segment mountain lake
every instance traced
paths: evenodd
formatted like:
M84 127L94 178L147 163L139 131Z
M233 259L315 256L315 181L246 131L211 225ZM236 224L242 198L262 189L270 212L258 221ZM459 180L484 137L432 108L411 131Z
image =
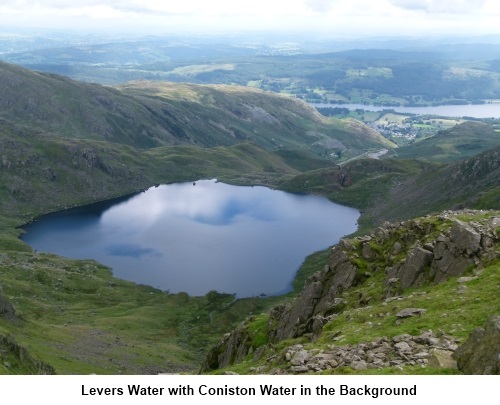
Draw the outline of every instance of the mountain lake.
M174 293L183 291L196 296L203 295L212 290L236 294L238 298L262 295L277 295L289 291L296 272L307 255L337 243L341 237L357 230L358 210L333 203L320 196L292 194L259 186L234 186L211 180L202 180L194 183L178 183L153 187L139 194L71 209L43 216L23 227L22 239L39 252L49 252L75 259L93 259L111 268L116 277L151 286Z

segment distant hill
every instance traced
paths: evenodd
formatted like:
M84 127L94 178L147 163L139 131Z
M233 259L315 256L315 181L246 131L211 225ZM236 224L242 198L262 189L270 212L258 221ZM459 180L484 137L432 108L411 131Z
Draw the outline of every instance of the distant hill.
M362 124L352 124L324 118L316 110L299 100L254 89L231 86L202 86L156 82L136 82L115 88L79 82L61 76L35 72L10 64L0 63L0 117L7 121L33 127L41 131L69 138L80 138L101 140L143 148L173 145L193 145L205 147L233 145L245 141L252 141L269 150L284 149L308 148L319 154L329 150L322 141L334 139L355 151L365 150L372 147L391 146L390 142L375 131Z
M496 132L490 125L478 122L470 121L455 126L447 130L440 131L434 136L425 139L405 147L398 148L397 152L398 158L413 158L444 162L465 159L500 144L500 132Z
M387 60L410 61L425 61L442 59L441 55L437 52L425 51L403 51L388 49L351 49L332 53L328 53L317 55L313 55L319 58L349 59L353 60L376 61Z
M202 148L190 146L180 146L161 147L144 150L125 145L101 141L66 138L42 133L38 130L10 123L0 119L0 215L28 218L47 212L93 201L110 198L141 190L155 184L217 177L237 182L273 183L277 177L289 176L299 173L280 158L253 143L244 142L227 147ZM0 249L3 231L0 226Z
M305 148L320 150L329 149L328 142L332 140L339 141L347 147L357 150L364 150L371 148L396 146L377 132L359 121L326 119L314 108L302 101L292 97L280 95L247 87L223 85L197 85L182 83L136 81L115 87L145 104L151 100L160 101L169 111L162 109L164 113L178 119L180 127L189 134L194 134L193 138L205 145L211 146L220 141L214 134L232 144L242 140L251 140L270 150Z
M316 170L300 174L293 178L283 181L280 186L285 190L317 193L328 196L331 200L360 208L363 214L360 220L360 226L369 228L386 220L400 220L452 208L498 209L500 205L500 145L463 161L445 164L412 159L360 159L347 163L341 167Z
M463 161L441 166L434 170L427 170L417 174L394 186L387 200L392 202L384 206L385 212L392 212L396 215L411 211L413 216L449 208L459 209L465 207L483 209L500 209L500 145Z

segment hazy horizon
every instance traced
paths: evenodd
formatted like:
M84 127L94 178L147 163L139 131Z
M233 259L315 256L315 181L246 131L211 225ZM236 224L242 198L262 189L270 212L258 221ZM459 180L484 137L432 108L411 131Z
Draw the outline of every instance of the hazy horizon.
M247 33L256 34L266 32L272 35L307 35L320 38L405 37L446 37L499 35L500 5L494 0L369 0L290 0L286 2L271 0L234 1L220 0L205 1L187 0L180 2L149 0L71 0L6 0L0 6L0 16L1 32L30 32L38 30L70 31L76 34L161 35L176 33L182 35L241 35Z

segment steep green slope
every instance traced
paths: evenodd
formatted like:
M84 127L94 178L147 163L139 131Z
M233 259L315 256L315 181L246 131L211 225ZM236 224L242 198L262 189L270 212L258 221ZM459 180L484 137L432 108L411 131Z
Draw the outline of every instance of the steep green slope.
M246 87L219 85L205 86L180 83L137 81L118 86L120 90L135 97L144 102L152 98L168 105L172 115L182 119L179 124L184 130L205 139L204 143L211 144L216 141L210 134L222 133L232 142L243 139L254 141L267 149L277 150L283 148L306 148L323 152L332 148L327 144L335 139L356 150L363 150L380 147L395 147L392 143L384 138L377 132L360 122L352 120L341 121L326 118L304 102L291 97L278 95Z
M413 144L409 146L398 148L397 152L398 158L409 158L422 159L443 162L462 160L496 146L500 144L500 133L496 131L489 125L483 123L470 121L457 125L451 129L439 131L436 135Z
M101 141L69 139L42 133L28 127L16 126L0 121L0 198L0 215L28 218L41 213L69 206L131 193L161 182L186 181L209 177L219 177L235 182L248 182L252 180L264 183L273 183L279 177L298 173L280 158L251 143L242 143L230 147L200 148L188 146L162 147L145 150L137 149L130 146Z
M467 208L486 209L500 209L500 146L491 149L463 161L438 167L433 170L429 170L418 173L393 186L386 198L374 211L374 215L380 215L389 219L406 218L451 208L456 209Z
M306 192L324 195L334 201L361 209L362 215L358 221L360 225L360 230L365 231L381 221L395 218L390 211L381 213L378 207L390 203L398 204L398 198L389 201L389 196L395 187L410 178L422 175L427 172L434 172L439 166L435 164L416 160L376 159L358 159L334 168L323 169L302 173L290 179L286 179L278 186L285 190L295 192ZM406 218L412 216L414 207L410 205L406 206L406 211L402 213Z
M85 138L106 140L143 147L157 146L161 143L173 143L176 139L155 122L147 122L151 115L146 108L115 90L101 86L77 82L61 76L37 73L14 65L0 63L0 97L1 117L7 120L47 131L54 132L68 138Z
M350 162L340 167L307 172L282 182L279 187L291 191L302 191L322 194L334 201L354 206L362 210L360 221L361 228L365 230L386 220L397 220L406 219L451 208L461 208L496 209L500 207L500 147L496 147L463 161L449 164L427 162L421 160L387 159L361 159Z
M159 82L136 82L113 88L73 81L62 76L38 73L13 65L0 63L0 117L7 121L32 127L68 138L80 138L102 140L143 148L165 145L229 146L244 141L253 141L267 149L292 148L306 148L321 154L329 151L328 141L335 138L356 151L390 145L381 135L360 123L347 123L326 119L305 103L295 99L249 88L230 86L200 86Z

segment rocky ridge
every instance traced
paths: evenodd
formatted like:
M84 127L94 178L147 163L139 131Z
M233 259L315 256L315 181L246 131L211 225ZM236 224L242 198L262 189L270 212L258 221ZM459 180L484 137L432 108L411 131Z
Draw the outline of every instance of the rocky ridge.
M499 242L500 212L463 210L459 211L446 211L436 216L430 216L397 223L385 223L369 235L350 239L343 239L332 249L331 258L323 270L311 276L307 281L300 295L292 302L274 307L267 316L268 320L266 329L267 345L258 347L253 340L255 316L249 318L231 333L225 335L219 343L209 351L201 370L205 372L241 362L251 353L256 359L281 341L300 338L315 342L321 335L323 329L339 316L363 310L375 302L382 302L384 306L391 302L405 300L400 295L410 288L435 285L443 282L452 277L457 277L460 285L457 294L467 292L467 283L481 276L481 268L500 256ZM269 363L287 364L288 372L301 373L345 366L361 369L409 365L427 365L430 359L439 365L444 354L446 364L454 364L451 355L457 347L457 340L438 331L429 331L417 336L407 336L399 341L385 337L359 345L339 347L335 346L326 350L309 350L293 345L270 356ZM408 317L420 316L426 312L426 308L414 308L410 305L395 314L381 314L393 317L396 324ZM355 302L347 300L345 293L364 284L379 285L371 294L369 289L359 292ZM373 356L380 350L386 353ZM332 333L332 339L336 341L336 333Z

